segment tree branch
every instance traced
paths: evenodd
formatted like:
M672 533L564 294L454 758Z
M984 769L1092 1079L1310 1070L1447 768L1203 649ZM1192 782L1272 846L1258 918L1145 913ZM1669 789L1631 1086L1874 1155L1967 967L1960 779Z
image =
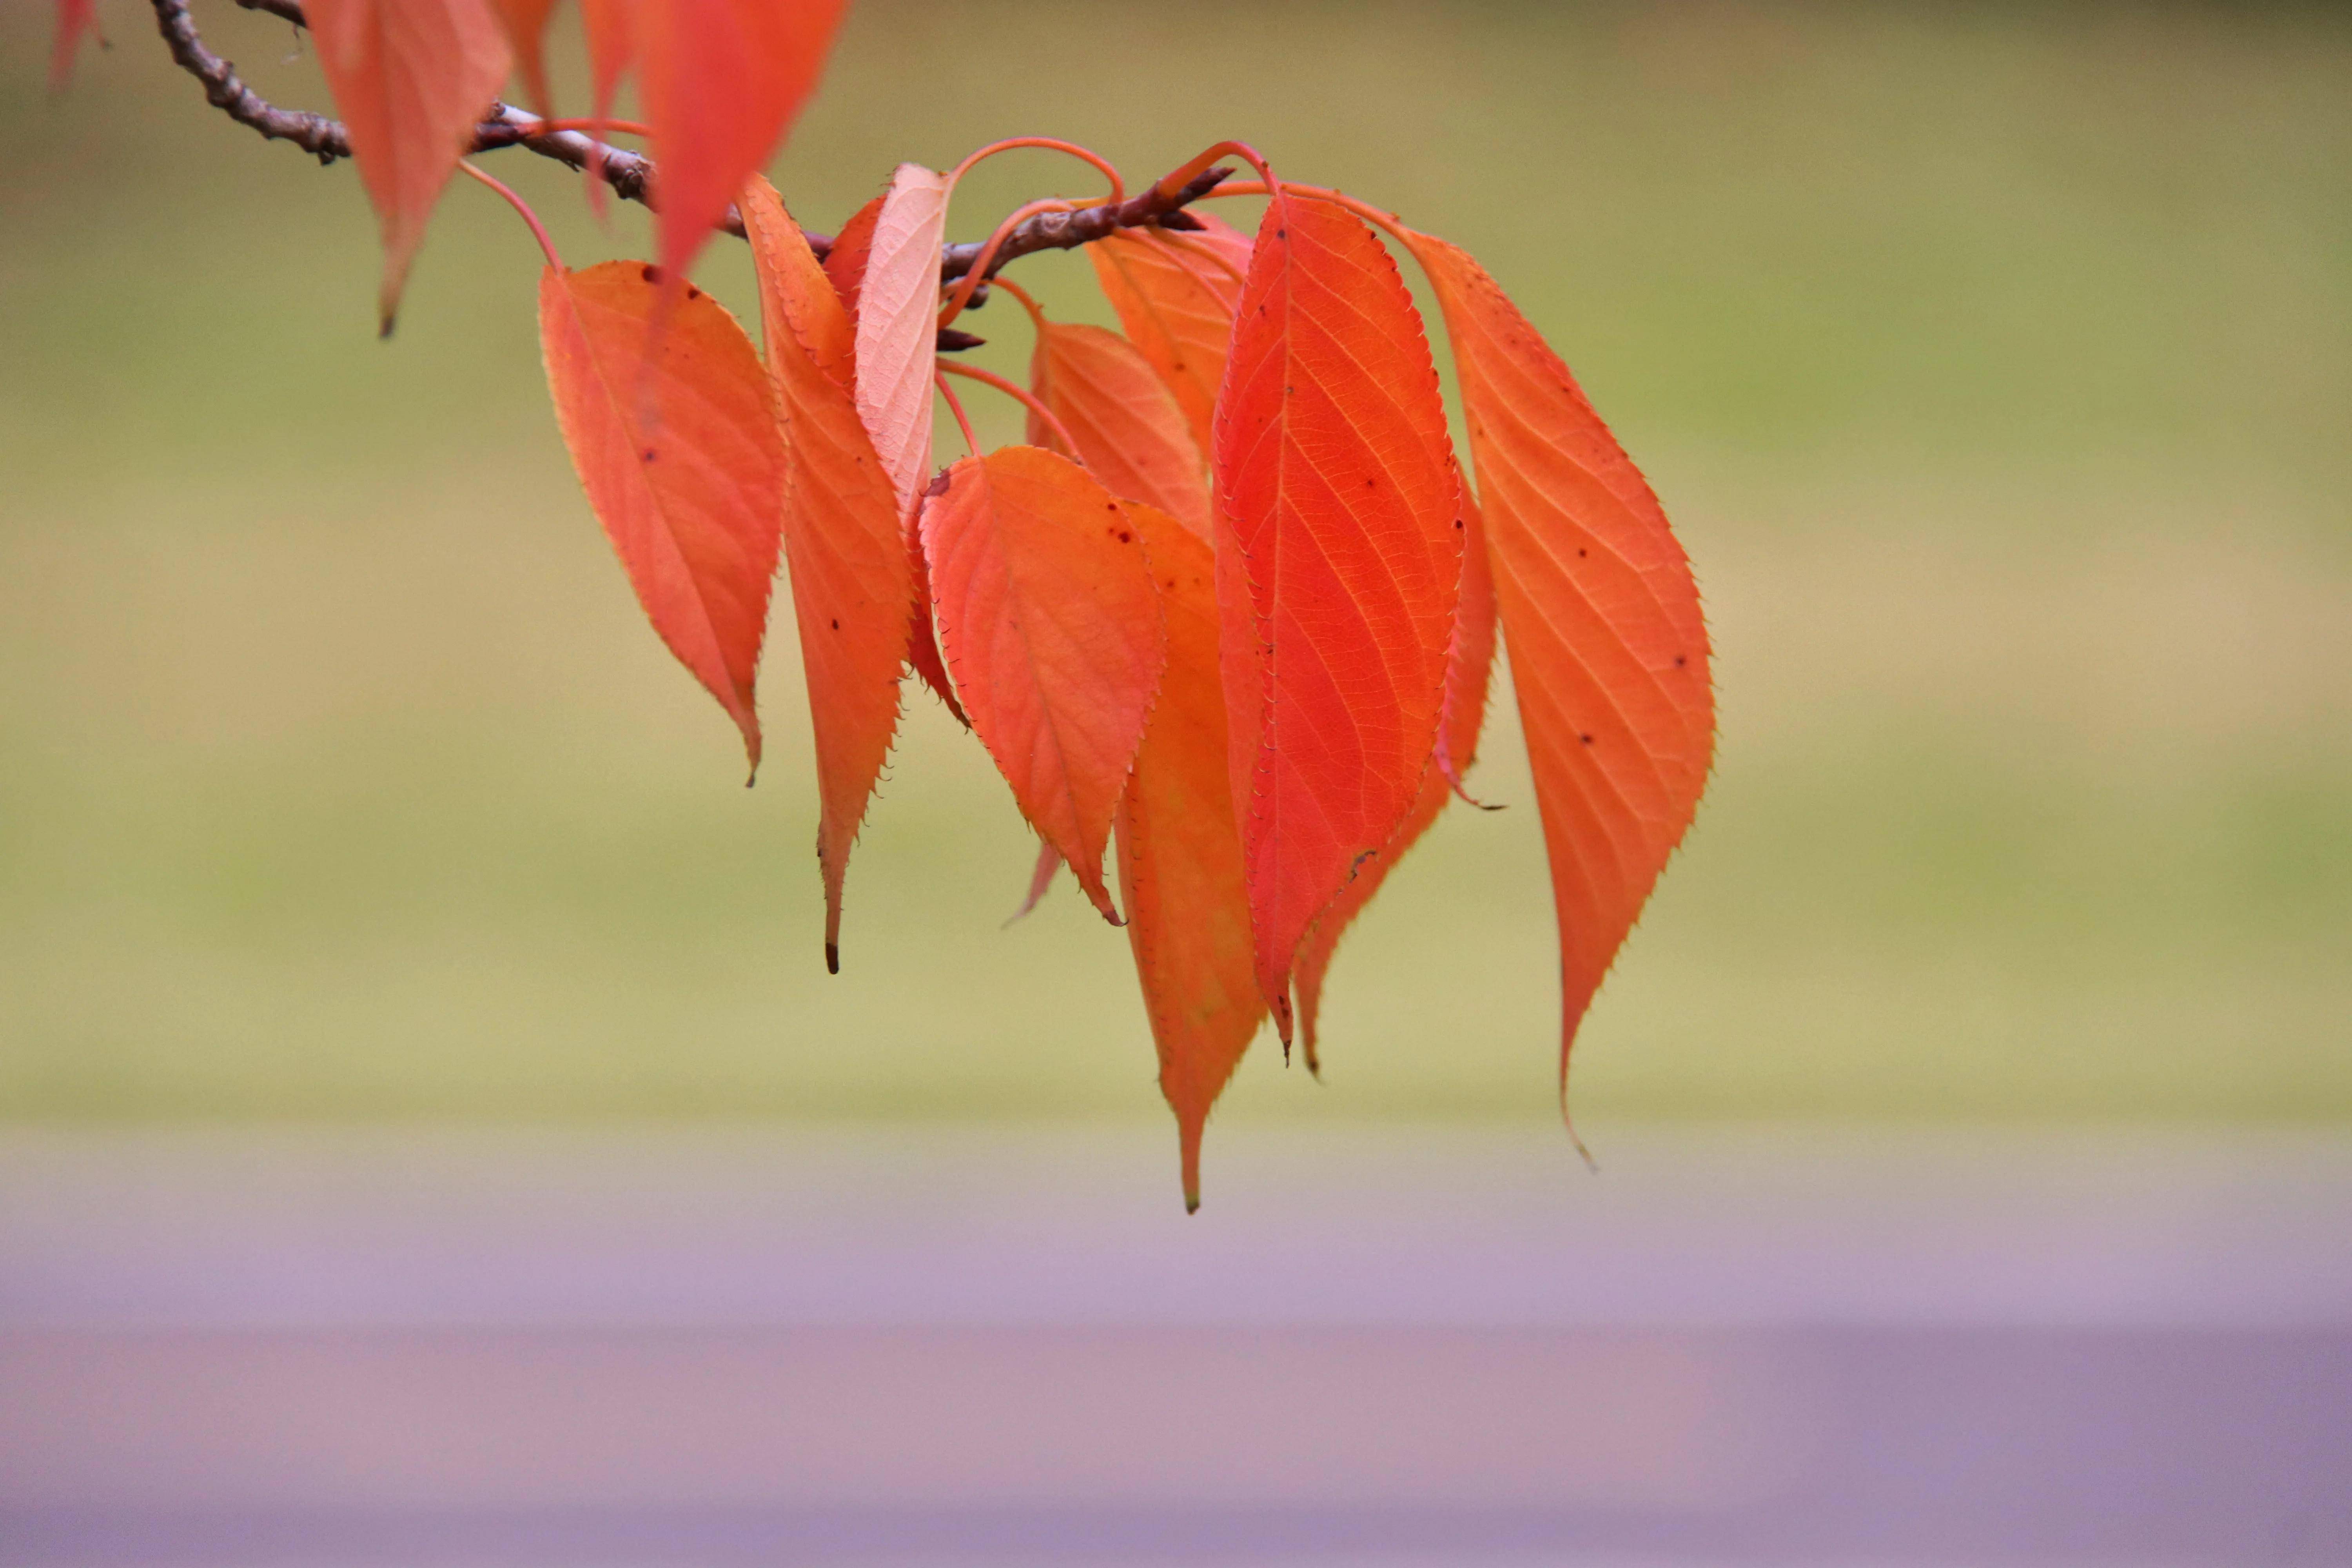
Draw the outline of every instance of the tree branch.
M352 155L347 132L340 121L316 113L276 108L251 89L236 73L234 66L205 47L190 14L189 0L151 0L159 29L174 61L204 85L207 102L268 139L288 140L327 164ZM1171 196L1160 196L1156 184L1127 200L1033 216L1008 234L988 268L991 276L1019 257L1048 249L1076 248L1122 229L1150 226L1185 230L1202 226L1185 208L1213 190L1234 171L1222 167L1206 171ZM654 207L656 170L650 159L572 131L533 134L539 117L501 101L493 101L477 128L467 151L480 153L518 146L581 170L595 167L617 196ZM982 244L965 243L943 247L942 281L962 278L978 259ZM299 0L236 0L236 5L308 27ZM718 226L740 238L744 233L740 215L730 205ZM820 258L830 252L831 237L810 233L808 240Z

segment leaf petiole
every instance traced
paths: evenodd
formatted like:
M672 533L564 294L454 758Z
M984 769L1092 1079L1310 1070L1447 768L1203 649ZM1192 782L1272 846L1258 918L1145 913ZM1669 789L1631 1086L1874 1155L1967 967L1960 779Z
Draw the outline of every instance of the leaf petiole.
M457 164L458 169L492 190L508 202L528 225L551 266L561 271L564 269L564 265L547 230L533 210L514 190L468 161L460 160Z
M1060 417L1029 390L1000 375L981 367L957 362L942 361L937 366L938 372L961 375L994 388L1016 399L1043 422L1063 444L1072 459L1083 465L1076 441ZM977 455L977 444L972 448Z

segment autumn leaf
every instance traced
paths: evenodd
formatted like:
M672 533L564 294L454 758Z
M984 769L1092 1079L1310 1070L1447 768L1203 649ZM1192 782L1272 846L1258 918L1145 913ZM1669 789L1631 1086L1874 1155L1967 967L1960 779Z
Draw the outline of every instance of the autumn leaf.
M1695 812L1712 762L1715 725L1707 636L1690 566L1651 489L1590 405L1562 362L1480 266L1454 245L1412 233L1407 240L1438 292L1456 362L1497 596L1550 864L1559 935L1562 993L1561 1086L1578 1023Z
M824 262L826 276L832 280L854 326L857 318L864 276L885 197L877 195L857 209L837 232Z
M1194 214L1204 228L1196 232L1147 228L1122 230L1087 247L1101 287L1120 319L1125 333L1174 395L1203 454L1213 449L1214 409L1222 384L1236 307L1250 263L1251 239L1211 215Z
M1165 638L1146 551L1124 509L1092 476L1065 457L1018 445L955 463L922 506L919 521L943 649L973 729L1003 773L1031 826L1066 861L1105 918L1118 921L1101 871L1115 808L1126 786L1165 663Z
M1215 452L1220 518L1217 561L1234 795L1241 806L1258 984L1287 1043L1293 959L1306 932L1368 860L1381 852L1417 796L1436 739L1461 571L1464 522L1437 377L1412 300L1385 248L1357 217L1328 203L1276 196L1256 237L1217 414Z
M381 331L390 332L405 279L436 202L485 111L508 77L510 60L505 37L486 0L310 0L305 11L317 41L317 57L347 131L354 160L379 219L385 260L378 303Z
M1124 509L1147 543L1167 631L1167 668L1116 822L1120 899L1158 1056L1161 1090L1179 1122L1181 1179L1188 1211L1200 1205L1200 1143L1209 1110L1231 1078L1266 1013L1255 979L1248 895L1228 775L1213 555L1208 544L1175 520L1147 506Z
M1030 881L1023 900L1013 915L1005 922L1008 927L1024 919L1033 912L1050 889L1064 862L1058 851L1049 843L1041 841L1038 854L1033 867Z
M809 698L821 804L817 843L827 907L825 950L828 969L836 973L845 865L896 732L915 594L894 491L858 416L850 380L853 328L832 284L771 184L754 175L740 200L759 285L767 362L775 384L783 432L782 537Z
M915 511L930 467L940 256L950 180L916 163L900 164L877 214L855 300L856 394L859 413L896 490L919 596L909 630L910 660L919 674L961 721L965 715L941 658L928 607L933 596L928 583L929 566L915 531Z
M1411 810L1381 853L1367 862L1310 929L1297 953L1295 986L1302 1052L1307 1069L1320 1076L1318 1029L1321 997L1327 972L1340 938L1385 882L1387 876L1443 811L1474 761L1486 708L1496 645L1496 605L1481 515L1466 495L1463 499L1466 534L1457 620L1449 652L1439 741Z
M539 296L542 350L558 420L584 488L656 633L737 722L755 772L761 749L753 688L779 548L783 468L775 401L757 350L734 319L711 298L688 286L656 344L651 329L664 290L655 268L635 261L613 261L576 272L550 266L543 271Z
M47 83L52 91L61 90L69 79L82 37L99 35L95 0L58 0Z
M1097 327L1048 321L1038 312L1031 375L1033 391L1062 421L1077 446L1075 455L1117 496L1169 511L1203 540L1210 538L1209 501L1201 453L1176 403L1150 363L1125 338ZM1057 450L1061 442L1033 411L1027 430L1031 443Z
M640 96L658 154L661 173L657 247L663 268L680 280L744 182L768 162L816 84L844 6L844 0L637 0L629 14L630 39Z
M546 79L542 38L556 0L488 0L506 37L531 108L541 116L552 116L551 98Z
M950 184L947 177L915 163L900 164L877 216L860 280L856 319L856 353L858 409L898 491L902 513L911 516L929 469L940 257Z

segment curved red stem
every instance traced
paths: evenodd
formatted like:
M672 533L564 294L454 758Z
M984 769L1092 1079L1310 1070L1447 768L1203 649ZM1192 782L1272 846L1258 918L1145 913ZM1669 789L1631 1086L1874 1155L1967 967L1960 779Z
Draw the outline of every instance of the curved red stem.
M1075 439L1063 421L1030 391L1002 376L977 366L942 360L937 367L940 372L959 374L982 383L1015 398L1039 417L1063 444L1070 457L1083 466Z
M526 222L551 266L562 271L563 264L546 228L528 204L511 188L467 161L460 160L457 166L463 172L491 189L507 201Z

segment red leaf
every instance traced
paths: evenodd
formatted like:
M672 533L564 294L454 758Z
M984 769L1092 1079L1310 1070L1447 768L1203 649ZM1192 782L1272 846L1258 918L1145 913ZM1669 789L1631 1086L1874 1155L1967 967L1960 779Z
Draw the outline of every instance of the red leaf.
M1050 843L1041 842L1038 856L1034 864L1030 882L1023 901L1013 916L1005 922L1008 927L1031 914L1051 887L1056 874L1064 863L1060 855Z
M317 55L349 135L353 157L378 217L386 258L378 302L382 330L389 333L404 280L437 198L486 110L508 77L510 60L504 36L486 0L310 0L306 12L317 41Z
M821 803L817 845L827 904L825 947L828 969L836 972L845 863L895 736L914 594L894 492L858 416L848 378L853 333L846 312L804 237L765 178L752 177L740 199L759 283L768 364L775 381L783 428L782 536L810 702Z
M1167 670L1117 817L1118 872L1130 942L1153 1032L1162 1091L1179 1121L1182 1183L1188 1210L1199 1206L1199 1152L1206 1115L1242 1058L1265 1012L1255 978L1248 897L1228 777L1213 556L1208 545L1173 520L1148 506L1125 509L1148 545L1167 629Z
M1122 230L1087 247L1102 289L1118 312L1126 334L1174 395L1203 453L1213 448L1213 413L1223 381L1235 310L1250 263L1250 238L1211 215L1195 214L1207 227L1197 233L1149 228Z
M753 688L779 545L782 463L775 402L757 351L735 320L708 296L690 287L671 310L658 345L649 341L662 287L654 269L635 261L611 261L577 272L543 270L540 306L542 349L557 416L584 488L655 628L672 651L719 701L740 728L754 771L761 752ZM648 427L642 411L660 408L659 425Z
M854 326L857 317L864 276L872 247L874 234L885 197L877 196L859 208L840 228L824 260L824 269L839 295Z
M1563 1001L1561 1083L1577 1026L1672 851L1691 822L1712 762L1715 726L1707 636L1691 569L1654 495L1551 349L1477 263L1455 246L1415 234L1409 242L1439 293L1455 357L1507 643L1550 860L1560 942Z
M1128 781L1165 663L1164 632L1145 550L1123 508L1087 470L1055 454L1018 445L955 463L921 509L920 522L943 647L973 728L1003 773L1030 825L1072 868L1098 910L1118 921L1101 870L1114 810Z
M500 25L514 58L531 108L541 116L552 116L551 101L545 73L542 42L547 23L556 0L489 0L490 6Z
M640 95L654 138L661 171L658 246L662 267L680 280L744 182L769 161L818 79L843 7L843 0L636 0L629 24Z
M1436 737L1460 579L1464 520L1437 379L1412 300L1388 254L1360 220L1326 202L1276 197L1260 226L1218 410L1215 450L1221 521L1217 562L1234 795L1242 806L1258 983L1287 1042L1292 966L1302 936L1369 858L1382 850L1417 796Z
M60 90L69 79L82 37L98 35L95 0L58 0L48 82L51 91Z
M856 310L856 379L858 410L897 493L919 596L909 630L910 660L917 671L960 719L965 719L940 658L929 610L928 566L915 531L916 508L930 466L940 255L950 183L947 177L911 163L900 165L877 215L857 289Z
M1487 701L1496 643L1496 605L1481 517L1466 495L1463 499L1467 527L1457 622L1449 655L1439 742L1412 807L1381 854L1368 861L1312 927L1298 950L1295 986L1303 1053L1307 1068L1319 1076L1318 1027L1320 1000L1326 973L1339 940L1385 881L1386 877L1443 811L1459 778L1474 763ZM1445 763L1450 756L1454 777L1449 778Z
M1202 453L1172 396L1147 361L1126 339L1098 327L1048 322L1039 318L1032 370L1033 390L1063 421L1078 446L1075 453L1115 495L1169 511L1204 541L1210 537L1209 503ZM1028 429L1031 443L1056 450L1061 444L1033 412Z

